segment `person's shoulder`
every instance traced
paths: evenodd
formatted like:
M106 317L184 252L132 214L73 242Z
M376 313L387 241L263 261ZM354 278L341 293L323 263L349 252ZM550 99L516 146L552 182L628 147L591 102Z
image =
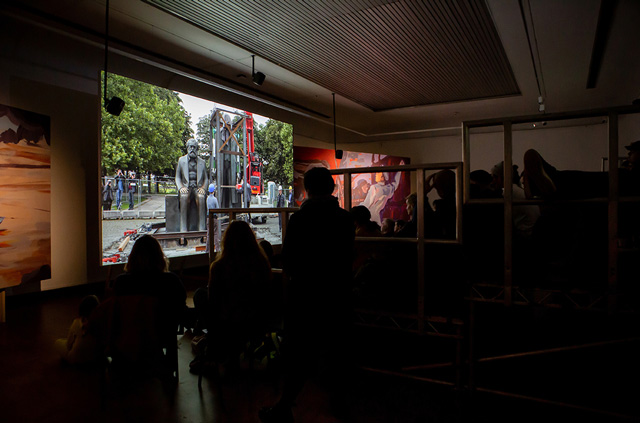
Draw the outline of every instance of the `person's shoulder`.
M72 330L82 328L85 322L85 320L81 317L77 317L72 321L71 326Z
M172 272L166 272L165 274L169 274L168 279L174 286L178 286L181 290L185 291L184 285L180 277L176 274Z
M523 188L515 184L513 184L512 193L513 198L519 200L526 199L526 197L525 192Z
M127 283L135 279L133 275L130 273L123 273L119 275L118 275L115 280L114 282L114 286L117 284Z
M115 294L127 294L137 292L144 283L143 279L139 274L135 274L126 272L116 278L113 285Z
M179 276L172 272L159 272L161 273L154 274L150 276L147 287L157 295L163 296L167 295L172 296L176 293L186 291Z
M213 262L210 269L210 275L212 280L220 281L221 280L226 280L230 277L234 276L239 273L240 270L247 270L240 267L232 265L234 264L226 259Z
M355 222L353 215L353 214L346 210L341 207L338 207L337 214L340 218L345 220L346 221Z
M173 283L178 283L182 285L182 282L179 276L173 272L170 271L161 273L159 277L163 280Z
M294 221L300 218L301 214L304 215L303 210L303 208L299 208L298 210L290 214L289 221L294 220Z

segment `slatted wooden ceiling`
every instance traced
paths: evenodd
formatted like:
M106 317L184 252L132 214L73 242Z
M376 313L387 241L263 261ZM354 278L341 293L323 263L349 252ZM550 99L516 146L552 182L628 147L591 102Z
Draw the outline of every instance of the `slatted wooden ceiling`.
M144 0L150 4L179 17L327 89L376 111L415 106L514 95L520 93L505 53L484 0L402 0L398 1L378 0L222 0Z

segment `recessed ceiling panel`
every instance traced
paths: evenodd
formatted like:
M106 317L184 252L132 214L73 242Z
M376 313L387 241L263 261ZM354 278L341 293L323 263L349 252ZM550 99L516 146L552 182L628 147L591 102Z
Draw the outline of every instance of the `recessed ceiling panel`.
M313 1L283 0L264 1L238 0L217 1L147 0L144 1L218 36L327 89L376 111L415 106L481 99L521 94L484 0L387 1L383 0L317 0Z

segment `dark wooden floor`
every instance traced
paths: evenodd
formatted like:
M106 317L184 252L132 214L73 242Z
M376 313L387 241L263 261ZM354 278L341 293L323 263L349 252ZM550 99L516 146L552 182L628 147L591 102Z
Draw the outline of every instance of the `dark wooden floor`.
M204 379L202 392L198 390L197 376L188 372L188 363L193 358L190 333L178 336L180 380L176 389L167 389L158 381L153 380L129 386L123 392L111 387L102 402L99 386L99 372L62 365L53 348L54 339L65 336L70 322L75 316L79 301L87 290L69 290L7 299L7 322L0 325L0 422L185 422L257 422L257 409L275 402L279 394L279 381L256 374L249 377L243 374L222 384L222 389L211 379ZM617 421L612 417L586 411L487 394L480 392L471 399L448 387L359 371L350 393L350 419L337 420L328 411L328 401L321 384L311 381L305 388L294 411L296 422L319 423L344 421L381 423L394 422L532 421L555 420ZM539 360L518 369L510 367L487 367L480 373L497 391L507 385L512 388L519 375L541 374L544 379L552 368L556 374L560 365L558 361ZM638 388L634 386L604 405L615 413L639 416L637 401ZM614 358L610 363L611 373L600 383L612 383L611 389L620 389L625 380L637 386L638 363L626 375ZM570 374L578 384L584 384L579 375L586 375L585 380L590 379L595 363L589 360L612 360L598 352L580 359L577 370ZM389 343L389 339L380 338L380 350L385 354L406 354ZM639 350L637 341L627 355L636 354ZM565 389L554 384L550 379L548 388ZM576 361L572 358L566 358L567 367ZM370 345L375 348L375 339Z

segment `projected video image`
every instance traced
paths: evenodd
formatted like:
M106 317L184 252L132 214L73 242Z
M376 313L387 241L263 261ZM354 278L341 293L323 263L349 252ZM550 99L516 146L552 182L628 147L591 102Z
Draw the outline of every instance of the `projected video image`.
M148 234L159 240L167 257L206 253L209 232L207 216L210 210L221 208L246 208L248 212L239 214L238 218L248 221L259 239L265 239L274 244L282 243L278 215L274 213L250 213L251 208L275 207L281 189L285 199L289 199L293 182L293 130L291 125L226 105L169 90L117 75L108 74L108 95L124 99L125 107L118 116L102 111L102 141L101 156L102 264L125 262L133 244L138 237ZM217 212L217 225L212 234L217 250L229 217Z

